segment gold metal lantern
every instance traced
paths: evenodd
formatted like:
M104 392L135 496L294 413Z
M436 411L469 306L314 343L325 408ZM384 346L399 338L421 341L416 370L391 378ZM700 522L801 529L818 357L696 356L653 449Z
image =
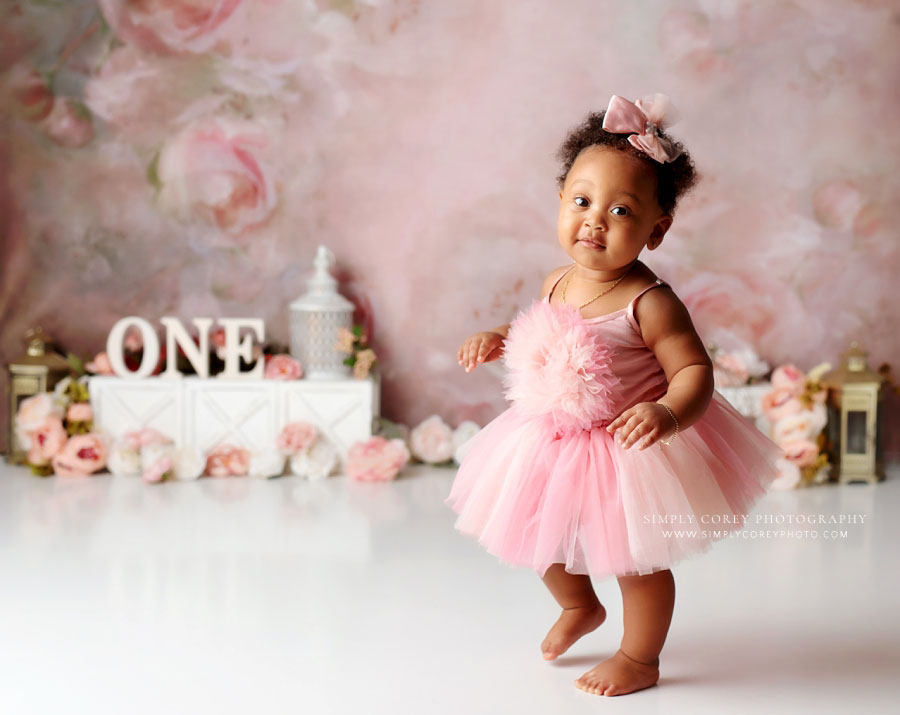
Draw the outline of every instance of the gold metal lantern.
M882 435L884 402L883 377L868 368L866 360L867 354L854 340L850 347L842 356L842 365L822 376L822 382L828 389L828 430L829 452L832 465L832 477L836 476L840 484L858 481L874 483L884 478L882 455Z
M14 464L24 464L26 452L18 440L15 431L15 418L22 400L40 393L52 391L57 383L69 374L70 368L65 358L57 352L46 350L50 339L44 335L42 328L30 329L26 334L27 346L26 353L18 359L9 364L9 388L10 402L7 462Z

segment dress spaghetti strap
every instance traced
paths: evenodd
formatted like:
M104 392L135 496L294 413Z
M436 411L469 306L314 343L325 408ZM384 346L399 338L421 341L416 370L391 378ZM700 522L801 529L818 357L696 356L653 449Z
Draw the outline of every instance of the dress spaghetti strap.
M647 286L636 295L632 299L629 303L626 312L628 320L638 333L640 336L641 332L640 327L634 315L634 307L637 300L641 296L646 292L651 289L661 285L667 285L666 282L661 279L657 278L655 282Z
M554 283L546 297L547 302L549 303L553 292L559 283L562 278L574 268L574 264L570 267L559 276Z

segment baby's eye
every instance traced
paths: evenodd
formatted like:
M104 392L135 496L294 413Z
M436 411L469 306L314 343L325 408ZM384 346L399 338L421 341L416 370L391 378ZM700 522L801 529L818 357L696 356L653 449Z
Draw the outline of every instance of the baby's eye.
M623 213L614 214L620 216L624 216L631 212L626 208L628 207L620 206L615 206L617 207L613 207L612 211L616 211L617 209L621 209Z
M587 199L584 197L578 196L580 197L575 197L574 201L575 201L576 205L580 206L581 207L585 207L589 204L588 203ZM578 203L579 201L583 201L585 203Z

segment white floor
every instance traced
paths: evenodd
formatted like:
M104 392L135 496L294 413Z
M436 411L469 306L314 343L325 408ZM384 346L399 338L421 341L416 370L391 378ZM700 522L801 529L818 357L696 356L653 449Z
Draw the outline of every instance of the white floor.
M608 621L553 664L542 661L538 646L559 610L535 573L505 566L452 528L454 514L443 504L455 471L417 466L393 484L355 484L342 477L312 484L293 477L267 481L233 478L150 486L106 475L77 480L32 477L26 469L0 464L0 713L60 713L283 713L500 714L617 712L640 713L897 713L900 693L900 473L892 471L880 485L833 486L767 495L754 515L864 514L864 525L793 527L817 531L819 538L744 538L721 541L708 553L674 569L678 600L656 687L609 699L575 690L573 679L616 650L622 633L620 596L614 578L596 585L609 611ZM844 528L847 538L826 539L821 531Z

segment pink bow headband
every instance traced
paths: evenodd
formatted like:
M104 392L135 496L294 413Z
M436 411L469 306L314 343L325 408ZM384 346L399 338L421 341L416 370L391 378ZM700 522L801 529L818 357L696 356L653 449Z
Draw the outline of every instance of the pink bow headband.
M672 162L682 153L674 148L672 140L659 136L659 130L678 122L678 113L666 94L655 93L633 103L617 95L613 95L608 105L601 128L611 133L629 133L628 141L634 146L647 154L656 161L661 163Z

